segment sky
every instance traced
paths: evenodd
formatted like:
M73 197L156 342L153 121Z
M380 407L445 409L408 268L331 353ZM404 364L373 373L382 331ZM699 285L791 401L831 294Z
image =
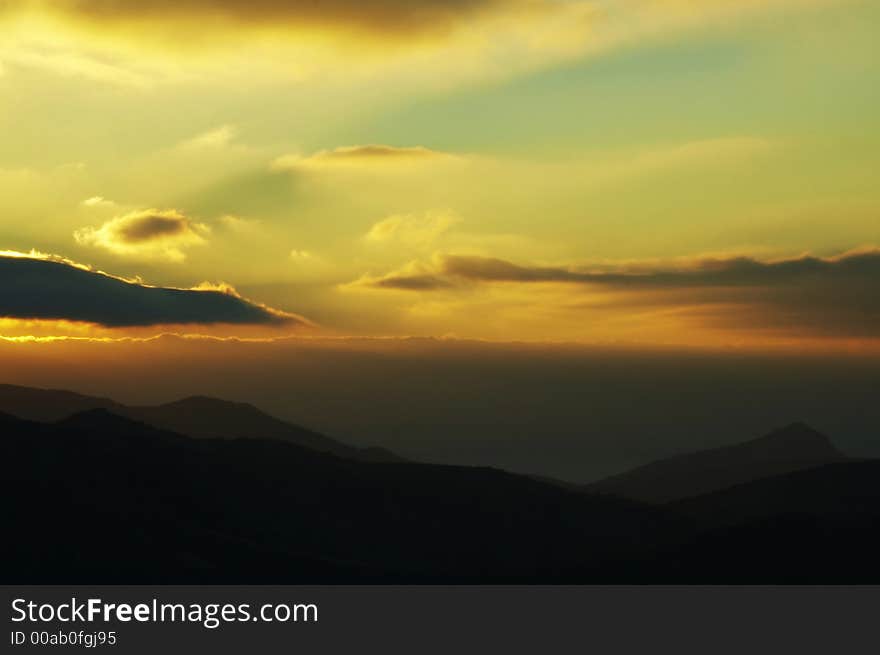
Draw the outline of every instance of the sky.
M580 480L689 447L746 438L790 420L812 419L863 453L879 421L859 404L876 391L880 358L880 98L879 5L871 0L628 0L0 0L0 381L69 388L147 403L207 392L250 402L354 442L380 444L421 459L489 463Z
M29 303L4 299L4 336L144 336L165 331L273 338L291 333L383 337L428 336L485 340L670 345L875 349L880 335L878 200L878 72L876 3L853 0L469 0L295 1L161 0L6 0L0 3L0 245L10 277L31 258L45 263L27 279L45 292ZM70 287L101 306L106 281L50 267L53 262L137 285L231 296L253 320L190 307L198 294L180 296L184 314L142 308L147 295L131 288L116 313L132 309L132 321L71 310Z

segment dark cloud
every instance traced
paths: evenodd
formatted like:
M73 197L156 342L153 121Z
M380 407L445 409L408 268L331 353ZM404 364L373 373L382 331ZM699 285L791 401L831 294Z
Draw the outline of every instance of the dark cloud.
M791 259L764 262L753 258L743 257L724 259L697 259L676 268L652 270L637 269L625 270L586 270L576 267L551 267L518 265L503 259L475 256L446 255L441 258L435 276L452 284L455 280L477 282L513 282L526 283L549 282L588 284L641 288L681 288L700 287L761 286L783 284L798 280L845 280L850 282L867 277L880 281L880 250L860 251L829 258L807 256ZM407 283L406 273L393 273L375 282L397 281L403 288ZM384 286L396 286L392 283Z
M131 243L138 243L158 238L180 235L190 230L189 221L180 217L147 214L136 220L120 226L117 233L121 240Z
M164 23L182 20L198 20L205 24L217 23L218 19L236 23L272 26L284 25L355 29L368 32L389 33L425 32L444 29L479 12L526 5L521 0L247 0L87 0L43 0L39 4L48 9L80 19L96 22L120 21Z
M748 257L738 257L726 259L698 259L673 269L618 271L587 271L573 267L519 266L503 259L450 255L443 258L442 273L471 280L503 282L571 282L640 287L743 286L784 282L800 278L820 276L846 277L878 274L880 270L880 251L869 250L862 252L854 252L826 259L809 256L766 262Z
M448 288L454 285L451 282L439 276L414 274L410 275L401 274L397 275L392 275L371 281L369 285L379 288L383 288L409 290L431 290Z
M94 323L110 327L129 327L165 324L215 324L220 323L266 325L290 323L305 323L303 319L250 302L233 293L216 290L191 290L145 286L79 267L63 261L22 257L0 257L0 316L23 319L67 320Z
M131 213L111 219L99 227L88 227L75 231L74 236L78 243L104 248L120 254L147 255L157 255L176 260L184 259L183 250L191 246L205 243L204 235L208 232L207 226L195 222L176 210L163 210L149 209Z
M588 273L580 273L564 268L519 266L503 259L469 256L446 256L443 260L442 270L445 274L470 280L487 281L522 282L589 282L594 276Z
M608 309L643 306L675 308L705 323L727 328L777 330L821 335L880 338L880 250L863 250L828 258L806 256L784 260L764 261L746 257L723 259L698 259L675 268L627 270L587 270L575 267L550 267L518 265L502 259L468 256L446 256L439 259L433 269L423 267L416 273L398 272L377 278L364 278L358 283L376 288L427 291L484 283L560 283L583 287L583 293L589 293L589 287L618 290L621 294L610 300L585 303L583 307Z
M541 282L567 282L636 287L660 287L683 288L699 286L745 286L787 283L794 280L819 277L837 279L880 275L880 250L850 253L830 258L804 257L766 262L746 257L723 259L698 259L674 269L619 271L592 271L571 267L548 267L522 266L500 259L469 256L447 256L443 258L442 272L448 275L475 281Z

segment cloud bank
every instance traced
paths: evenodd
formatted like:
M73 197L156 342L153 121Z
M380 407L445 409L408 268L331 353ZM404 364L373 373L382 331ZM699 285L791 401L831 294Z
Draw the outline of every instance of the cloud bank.
M239 296L230 288L183 289L155 287L128 281L76 265L69 261L46 257L14 256L0 255L0 317L34 320L60 320L90 323L117 328L174 324L216 324L263 325L308 324L302 318L251 302Z
M826 258L811 256L766 261L745 257L695 259L673 266L662 267L646 265L599 269L587 269L582 267L522 265L498 258L454 255L437 256L429 263L412 262L402 269L380 276L364 276L349 286L388 290L430 292L470 289L482 285L522 285L547 284L565 285L571 289L570 309L602 309L613 312L647 308L680 312L713 327L752 330L765 330L826 336L879 338L880 331L880 249L866 248Z

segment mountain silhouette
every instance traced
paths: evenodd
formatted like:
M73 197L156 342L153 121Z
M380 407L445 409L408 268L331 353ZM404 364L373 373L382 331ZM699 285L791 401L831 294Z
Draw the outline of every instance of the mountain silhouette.
M762 479L734 486L705 495L681 500L666 506L678 513L698 519L701 523L714 526L726 526L767 519L774 516L793 515L819 517L873 515L880 503L880 461L873 460L840 462Z
M346 459L276 440L192 438L93 408L50 425L4 416L0 454L5 462L0 503L17 536L3 543L4 579L37 582L194 582L515 581L564 580L587 575L637 548L643 538L662 544L679 520L660 510L627 501L573 492L491 468L371 462Z
M653 553L649 565L637 574L642 582L769 584L866 584L880 582L880 460L840 462L749 482L705 495L672 503L664 506L700 526L698 531L676 546Z
M215 421L189 416L187 425L199 438L116 413L125 406L94 407L100 399L49 391L58 404L46 412L25 408L43 416L79 405L87 408L51 421L31 421L0 410L0 505L7 535L0 543L0 572L7 583L54 584L539 583L663 584L879 583L880 574L880 461L845 459L823 435L796 423L759 439L648 465L686 478L675 483L688 496L661 504L632 501L601 490L599 494L486 467L448 466L342 457L280 439L210 435ZM176 404L192 413L226 410L226 402L195 397ZM656 474L651 481L661 490L671 489L668 479ZM693 494L712 474L714 490ZM13 391L31 403L35 395ZM225 434L248 429L243 423Z
M246 438L273 439L288 442L314 450L349 458L367 461L397 461L401 459L389 451L381 448L355 448L305 428L282 421L263 412L250 404L233 402L202 396L194 396L158 406L127 407L118 412L123 415L156 426L198 438Z
M196 438L254 438L279 440L344 457L368 461L401 461L399 457L385 449L375 447L359 448L347 445L303 427L282 421L263 412L252 405L202 396L195 396L156 406L127 406L106 398L88 396L61 390L47 390L11 385L0 385L0 411L23 418L40 422L53 422L91 409L104 409L117 415Z
M0 411L13 416L39 422L52 422L89 409L101 408L118 411L122 411L124 406L108 398L88 396L66 390L42 389L0 383Z
M703 494L750 481L846 460L846 456L837 449L826 436L799 422L794 423L753 440L703 451L679 455L653 462L585 486L586 490L598 493L607 493L645 502L662 503Z

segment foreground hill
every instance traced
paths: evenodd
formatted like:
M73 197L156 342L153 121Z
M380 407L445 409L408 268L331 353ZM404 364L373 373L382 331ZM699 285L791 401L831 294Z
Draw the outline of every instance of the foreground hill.
M677 513L697 519L703 524L721 527L766 520L775 516L794 515L819 519L823 517L880 517L880 460L839 462L741 484L708 494L671 503L666 506Z
M836 463L751 482L717 492L667 505L670 510L693 520L702 527L698 533L672 549L653 554L651 564L637 574L644 582L768 584L875 584L880 582L880 471L880 460Z
M663 503L707 493L750 481L846 460L846 456L834 447L829 438L801 423L795 423L756 439L728 446L680 455L653 462L585 486L588 491L615 495L645 502Z
M278 440L343 457L368 461L399 461L397 456L383 448L358 448L347 445L303 427L288 423L269 415L250 405L201 396L196 396L157 406L127 406L110 399L83 395L68 391L39 389L12 385L0 385L0 412L38 422L54 422L86 410L105 409L117 415L196 438L253 438Z
M589 496L493 469L398 463L371 463L340 458L279 441L252 439L192 439L95 408L52 424L30 422L8 416L0 417L3 514L16 537L3 542L4 578L9 582L198 582L509 581L567 581L601 576L602 566L638 549L641 539L663 544L677 522L659 510L616 499Z

